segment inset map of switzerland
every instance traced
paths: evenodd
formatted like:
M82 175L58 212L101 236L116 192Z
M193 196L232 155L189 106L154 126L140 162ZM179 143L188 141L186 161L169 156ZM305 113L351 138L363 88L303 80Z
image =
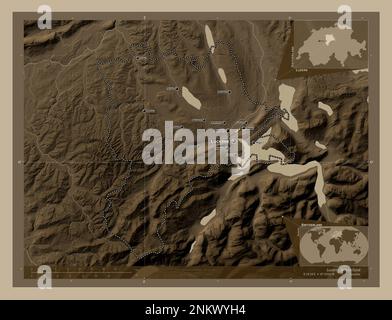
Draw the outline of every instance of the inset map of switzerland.
M332 21L300 21L285 19L245 20L147 19L121 20L115 19L93 20L61 19L52 21L52 29L39 29L35 20L25 20L23 46L24 154L18 165L23 171L24 206L23 223L25 277L35 278L38 265L50 265L56 277L135 278L267 278L294 277L299 261L296 233L289 234L285 220L297 219L337 226L369 226L369 146L368 133L369 89L367 60L368 38L366 21L354 22L352 30L339 30ZM326 250L314 262L327 263L337 244L345 251L351 243L329 244L322 236L311 244L317 249ZM195 140L201 132L206 134L205 146L217 152L215 163L200 160L200 141ZM363 252L349 252L354 258L368 253L367 239L360 236L354 242L362 246ZM185 158L184 163L173 161L176 157ZM233 157L233 144L240 145ZM187 132L180 138L175 132ZM249 158L245 158L247 147L250 151ZM245 132L250 132L248 144Z
M367 256L368 250L368 241L365 235L359 230L353 227L314 227L307 231L301 238L300 242L302 257L310 264L315 264L319 263L343 265L345 263L354 264L358 264Z
M356 69L367 66L367 24L363 22L354 21L352 28L341 26L336 22L326 22L322 23L318 22L315 23L300 21L295 23L298 33L295 41L295 57L294 64L297 68L304 67L331 67L336 67Z

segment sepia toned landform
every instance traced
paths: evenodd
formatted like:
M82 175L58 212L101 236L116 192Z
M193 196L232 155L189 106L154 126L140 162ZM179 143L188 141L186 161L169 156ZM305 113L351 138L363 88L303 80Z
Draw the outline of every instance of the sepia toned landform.
M355 226L368 225L368 72L345 71L284 79L276 79L293 28L289 21L177 21L88 21L53 21L53 30L39 30L35 21L24 21L24 223L25 265L30 266L46 265L63 267L108 268L123 266L207 266L293 266L299 263L282 217L296 218ZM195 130L199 128L251 128L251 169L245 176L232 174L233 165L206 164L184 165L173 164L145 165L141 157L144 146L142 135L147 128L156 128L164 132L164 121L173 121L175 126ZM321 237L314 245L326 245ZM339 244L329 243L331 250ZM326 259L327 251L318 258Z

